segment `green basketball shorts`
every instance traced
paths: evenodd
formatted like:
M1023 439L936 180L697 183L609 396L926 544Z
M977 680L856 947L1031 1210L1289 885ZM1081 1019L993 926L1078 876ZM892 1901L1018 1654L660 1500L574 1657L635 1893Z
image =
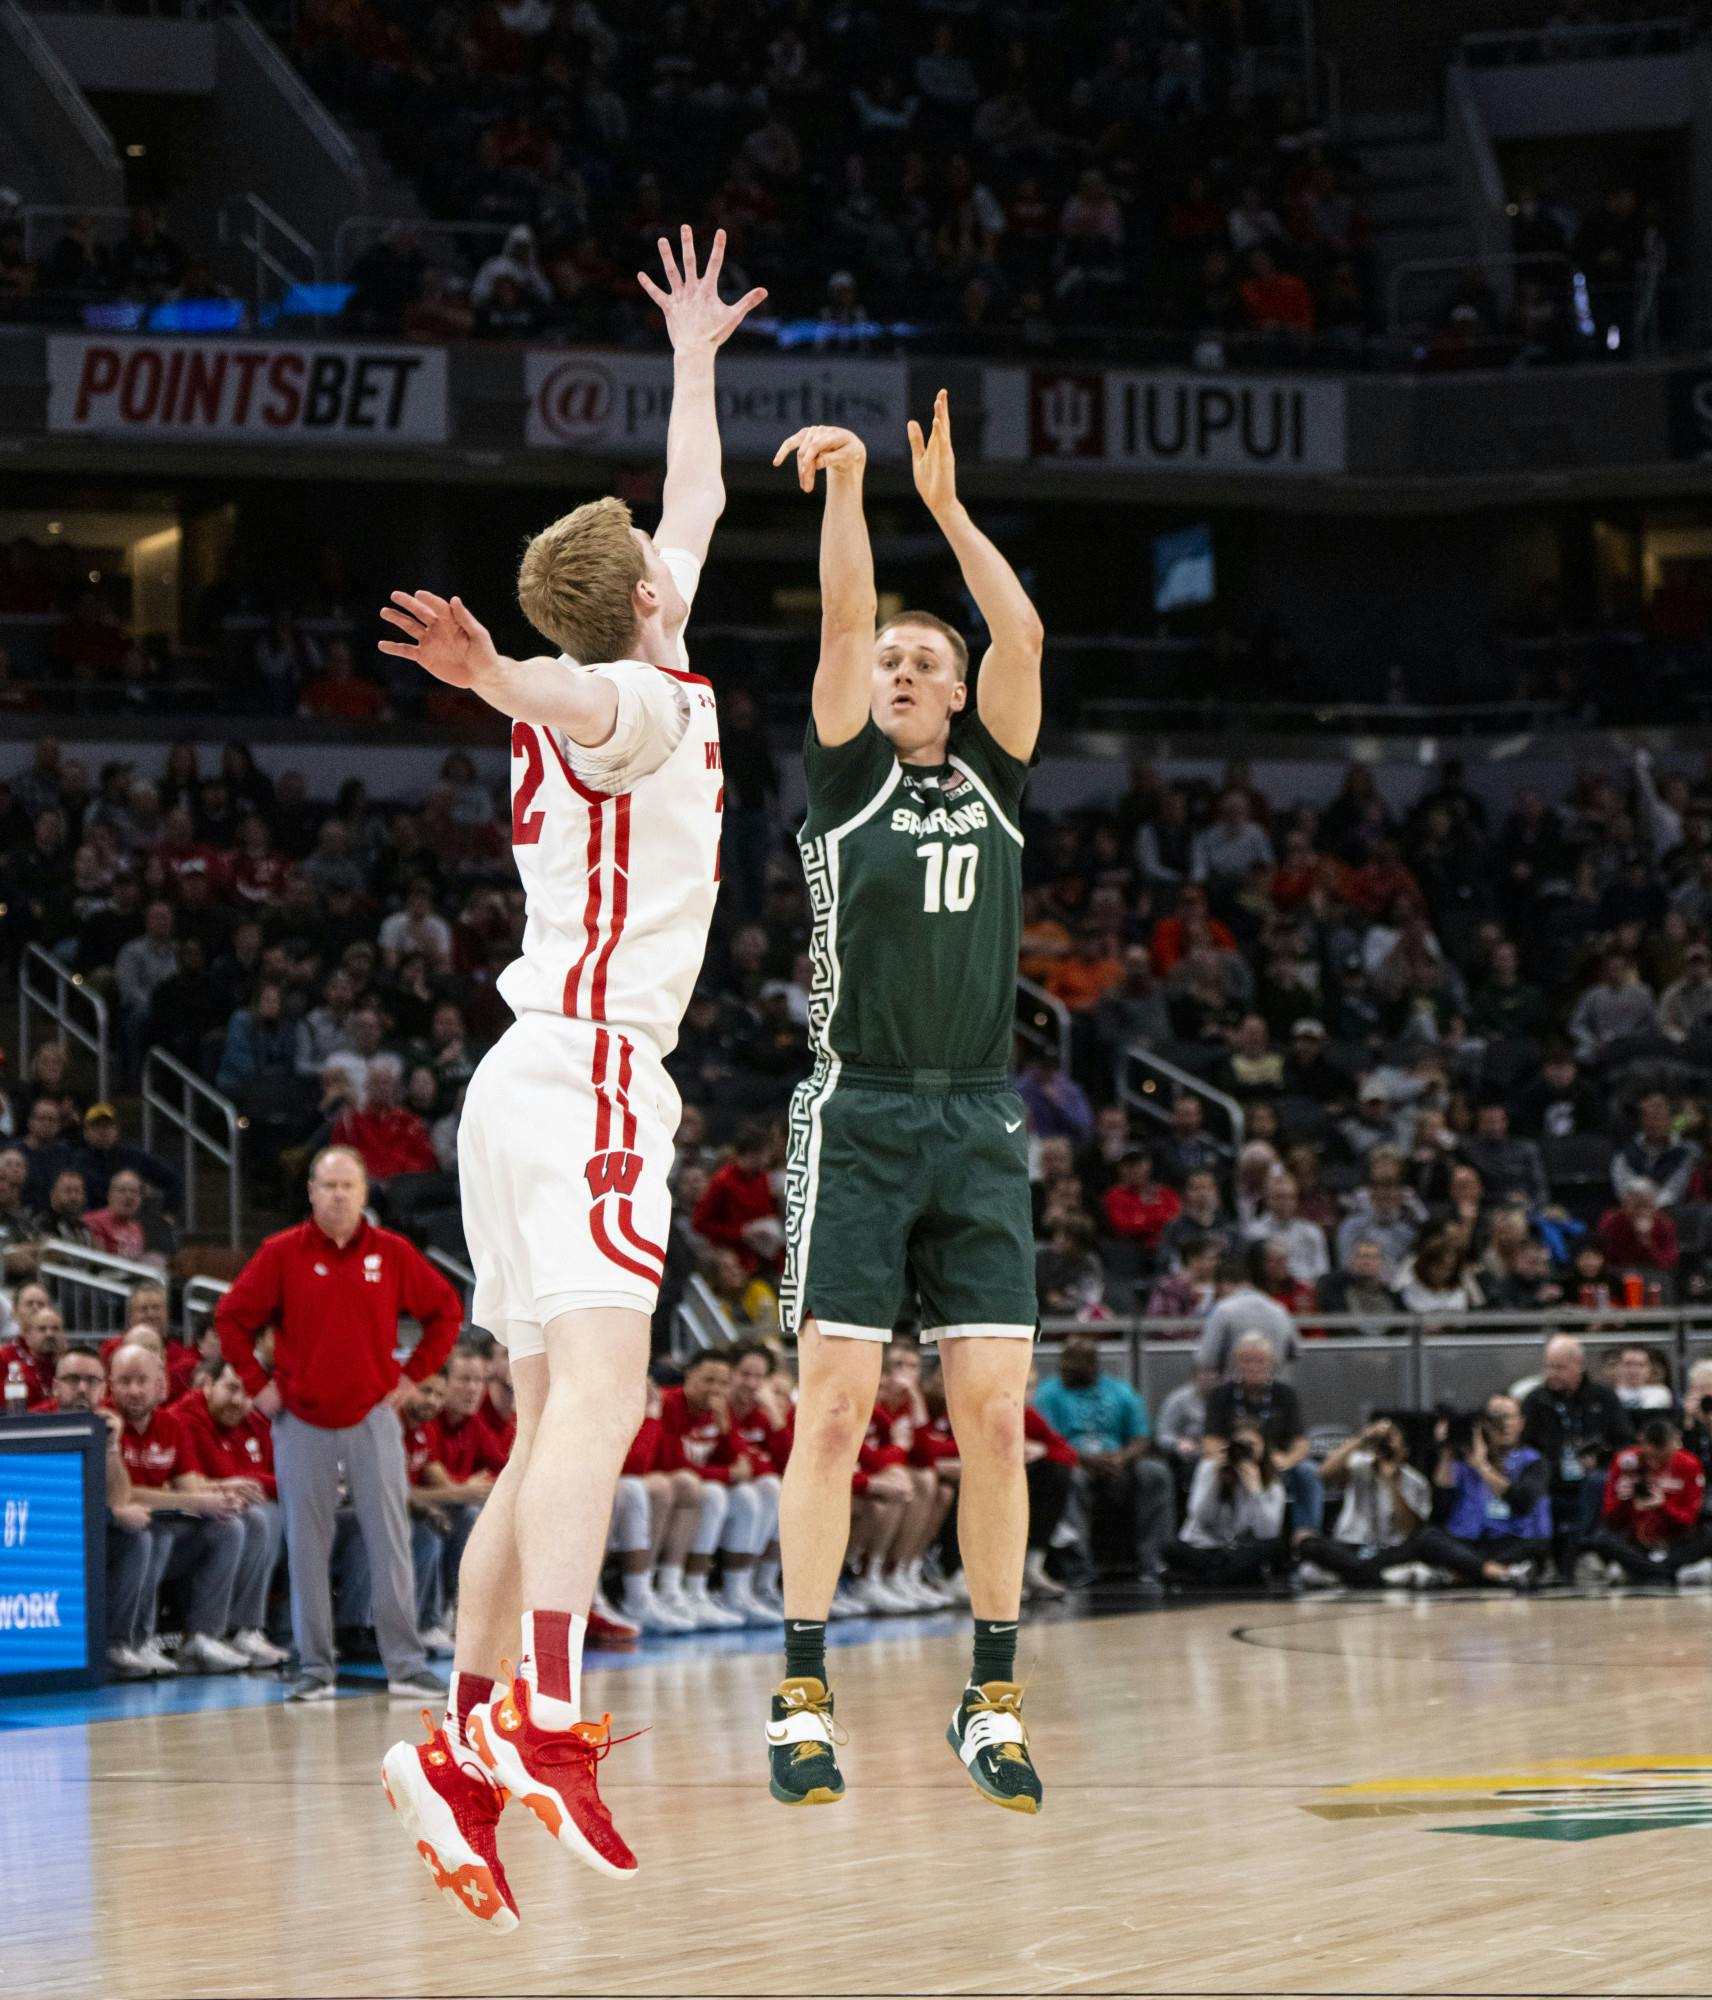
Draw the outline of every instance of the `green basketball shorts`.
M787 1179L787 1264L781 1296L781 1323L793 1334L811 1317L822 1334L887 1341L913 1300L919 1303L923 1341L974 1336L1033 1338L1038 1322L1025 1108L1000 1072L881 1072L830 1066L797 1088L792 1101Z

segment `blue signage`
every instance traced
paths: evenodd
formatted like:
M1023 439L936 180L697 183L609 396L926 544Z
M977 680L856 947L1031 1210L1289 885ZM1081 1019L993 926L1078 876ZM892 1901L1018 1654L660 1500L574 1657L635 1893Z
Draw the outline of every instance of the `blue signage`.
M86 1451L70 1444L60 1450L8 1450L0 1443L0 1678L83 1670L89 1663L88 1546Z

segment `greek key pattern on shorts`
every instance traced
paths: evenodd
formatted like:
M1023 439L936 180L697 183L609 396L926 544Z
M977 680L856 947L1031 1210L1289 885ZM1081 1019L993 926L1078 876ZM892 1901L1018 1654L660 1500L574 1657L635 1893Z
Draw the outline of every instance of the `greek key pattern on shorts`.
M800 1325L802 1260L808 1223L809 1163L812 1133L812 1101L825 1082L823 1072L817 1070L816 1075L793 1090L788 1113L788 1143L785 1184L787 1237L785 1266L780 1289L780 1317L783 1328L794 1332Z
M799 842L813 922L810 944L811 980L808 1007L809 1046L821 1056L829 1052L828 1036L833 1002L833 970L830 943L830 929L835 899L828 853L824 839Z

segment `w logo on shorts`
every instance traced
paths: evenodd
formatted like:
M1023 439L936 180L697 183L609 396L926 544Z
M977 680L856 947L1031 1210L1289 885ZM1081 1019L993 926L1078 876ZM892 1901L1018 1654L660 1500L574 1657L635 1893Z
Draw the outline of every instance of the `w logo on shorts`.
M590 1158L584 1170L594 1200L598 1201L609 1194L632 1195L642 1172L643 1162L640 1155L632 1152L606 1152Z

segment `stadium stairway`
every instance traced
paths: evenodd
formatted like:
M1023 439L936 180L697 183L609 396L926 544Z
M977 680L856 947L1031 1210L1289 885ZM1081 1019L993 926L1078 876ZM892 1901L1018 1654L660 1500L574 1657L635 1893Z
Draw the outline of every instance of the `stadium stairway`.
M1361 208L1371 227L1375 282L1382 312L1389 312L1392 273L1399 265L1424 260L1469 263L1477 253L1476 241L1449 146L1439 135L1436 118L1399 113L1365 113L1345 118L1340 136L1360 157ZM1447 269L1435 288L1447 294L1454 286L1455 274Z

